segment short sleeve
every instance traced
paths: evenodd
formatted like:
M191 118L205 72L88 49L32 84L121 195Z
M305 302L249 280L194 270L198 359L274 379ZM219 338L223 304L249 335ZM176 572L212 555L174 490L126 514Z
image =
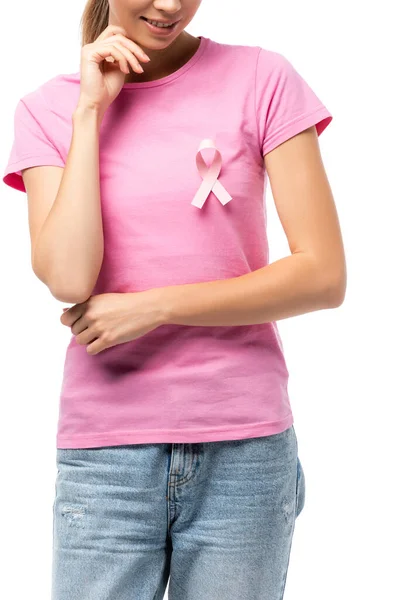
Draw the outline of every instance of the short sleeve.
M21 173L21 169L36 166L47 165L64 167L65 164L60 153L46 131L46 108L40 100L37 100L34 105L29 108L27 102L20 98L16 107L14 115L14 137L7 165L3 174L3 182L7 185L19 191L26 192L25 187Z
M259 148L263 156L288 139L315 124L318 137L333 119L332 115L309 85L293 66L291 62L280 53L260 48L257 59L255 89L256 117L259 136Z

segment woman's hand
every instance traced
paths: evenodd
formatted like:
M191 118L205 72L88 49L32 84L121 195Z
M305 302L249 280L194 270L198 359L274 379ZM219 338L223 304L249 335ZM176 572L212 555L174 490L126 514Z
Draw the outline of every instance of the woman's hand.
M130 73L129 68L129 63L134 72L142 73L143 69L138 60L148 62L150 59L140 46L129 38L125 29L116 25L108 25L93 43L85 44L81 50L80 75L80 95L78 105L97 108L102 116L119 93L124 83L126 75Z
M61 323L71 327L71 332L75 335L77 344L87 345L87 354L94 355L107 348L136 339L153 330L164 323L161 298L162 288L156 288L135 293L109 293L90 296L88 300L63 310L63 314L60 318Z

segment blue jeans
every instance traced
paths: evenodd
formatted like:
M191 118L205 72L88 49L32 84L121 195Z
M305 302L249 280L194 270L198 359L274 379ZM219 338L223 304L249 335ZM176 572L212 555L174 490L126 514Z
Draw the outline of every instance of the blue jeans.
M53 520L52 600L162 600L168 585L168 600L279 600L283 598L295 520L303 508L305 496L304 473L298 457L297 438L293 425L283 432L263 437L215 442L138 444L76 449L57 448L57 468Z

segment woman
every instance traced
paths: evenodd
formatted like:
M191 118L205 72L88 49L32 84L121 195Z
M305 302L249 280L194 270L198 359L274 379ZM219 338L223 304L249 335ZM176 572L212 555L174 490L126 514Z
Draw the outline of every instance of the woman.
M335 207L319 151L318 138L333 117L286 58L262 47L224 44L185 32L202 0L89 0L84 12L80 71L56 76L20 100L15 111L15 140L4 176L4 183L28 194L33 270L58 300L74 304L60 318L72 333L65 360L57 437L57 473L54 509L52 600L162 600L168 581L170 600L261 599L277 600L283 597L295 520L304 506L305 485L287 388L288 374L276 320L342 304L346 285L345 257ZM267 173L279 215L290 245L291 255L268 265L264 195Z

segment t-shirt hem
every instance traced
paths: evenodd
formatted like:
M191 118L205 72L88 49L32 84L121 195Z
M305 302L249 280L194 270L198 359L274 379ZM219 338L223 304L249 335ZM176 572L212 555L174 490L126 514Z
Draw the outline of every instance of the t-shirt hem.
M262 149L263 156L282 143L313 125L316 126L318 137L322 133L332 120L333 116L325 106L321 105L312 111L293 120L279 128L269 139L264 142Z
M289 413L285 418L278 421L226 427L217 427L209 429L175 430L147 430L110 432L91 434L77 434L72 436L58 435L56 441L57 448L82 448L149 443L192 443L235 440L265 436L280 433L290 427L294 421L293 414Z
M26 156L14 162L8 164L5 171L4 171L2 179L5 184L19 191L27 192L20 172L22 169L39 166L54 166L65 167L63 159L52 154L47 155L43 154L41 155L32 155Z
M27 166L44 166L48 165L53 166L65 166L64 162L61 157L58 157L53 154L42 154L40 155L29 155L22 158L15 162L9 163L8 167L4 174L6 174L12 171L18 171Z

